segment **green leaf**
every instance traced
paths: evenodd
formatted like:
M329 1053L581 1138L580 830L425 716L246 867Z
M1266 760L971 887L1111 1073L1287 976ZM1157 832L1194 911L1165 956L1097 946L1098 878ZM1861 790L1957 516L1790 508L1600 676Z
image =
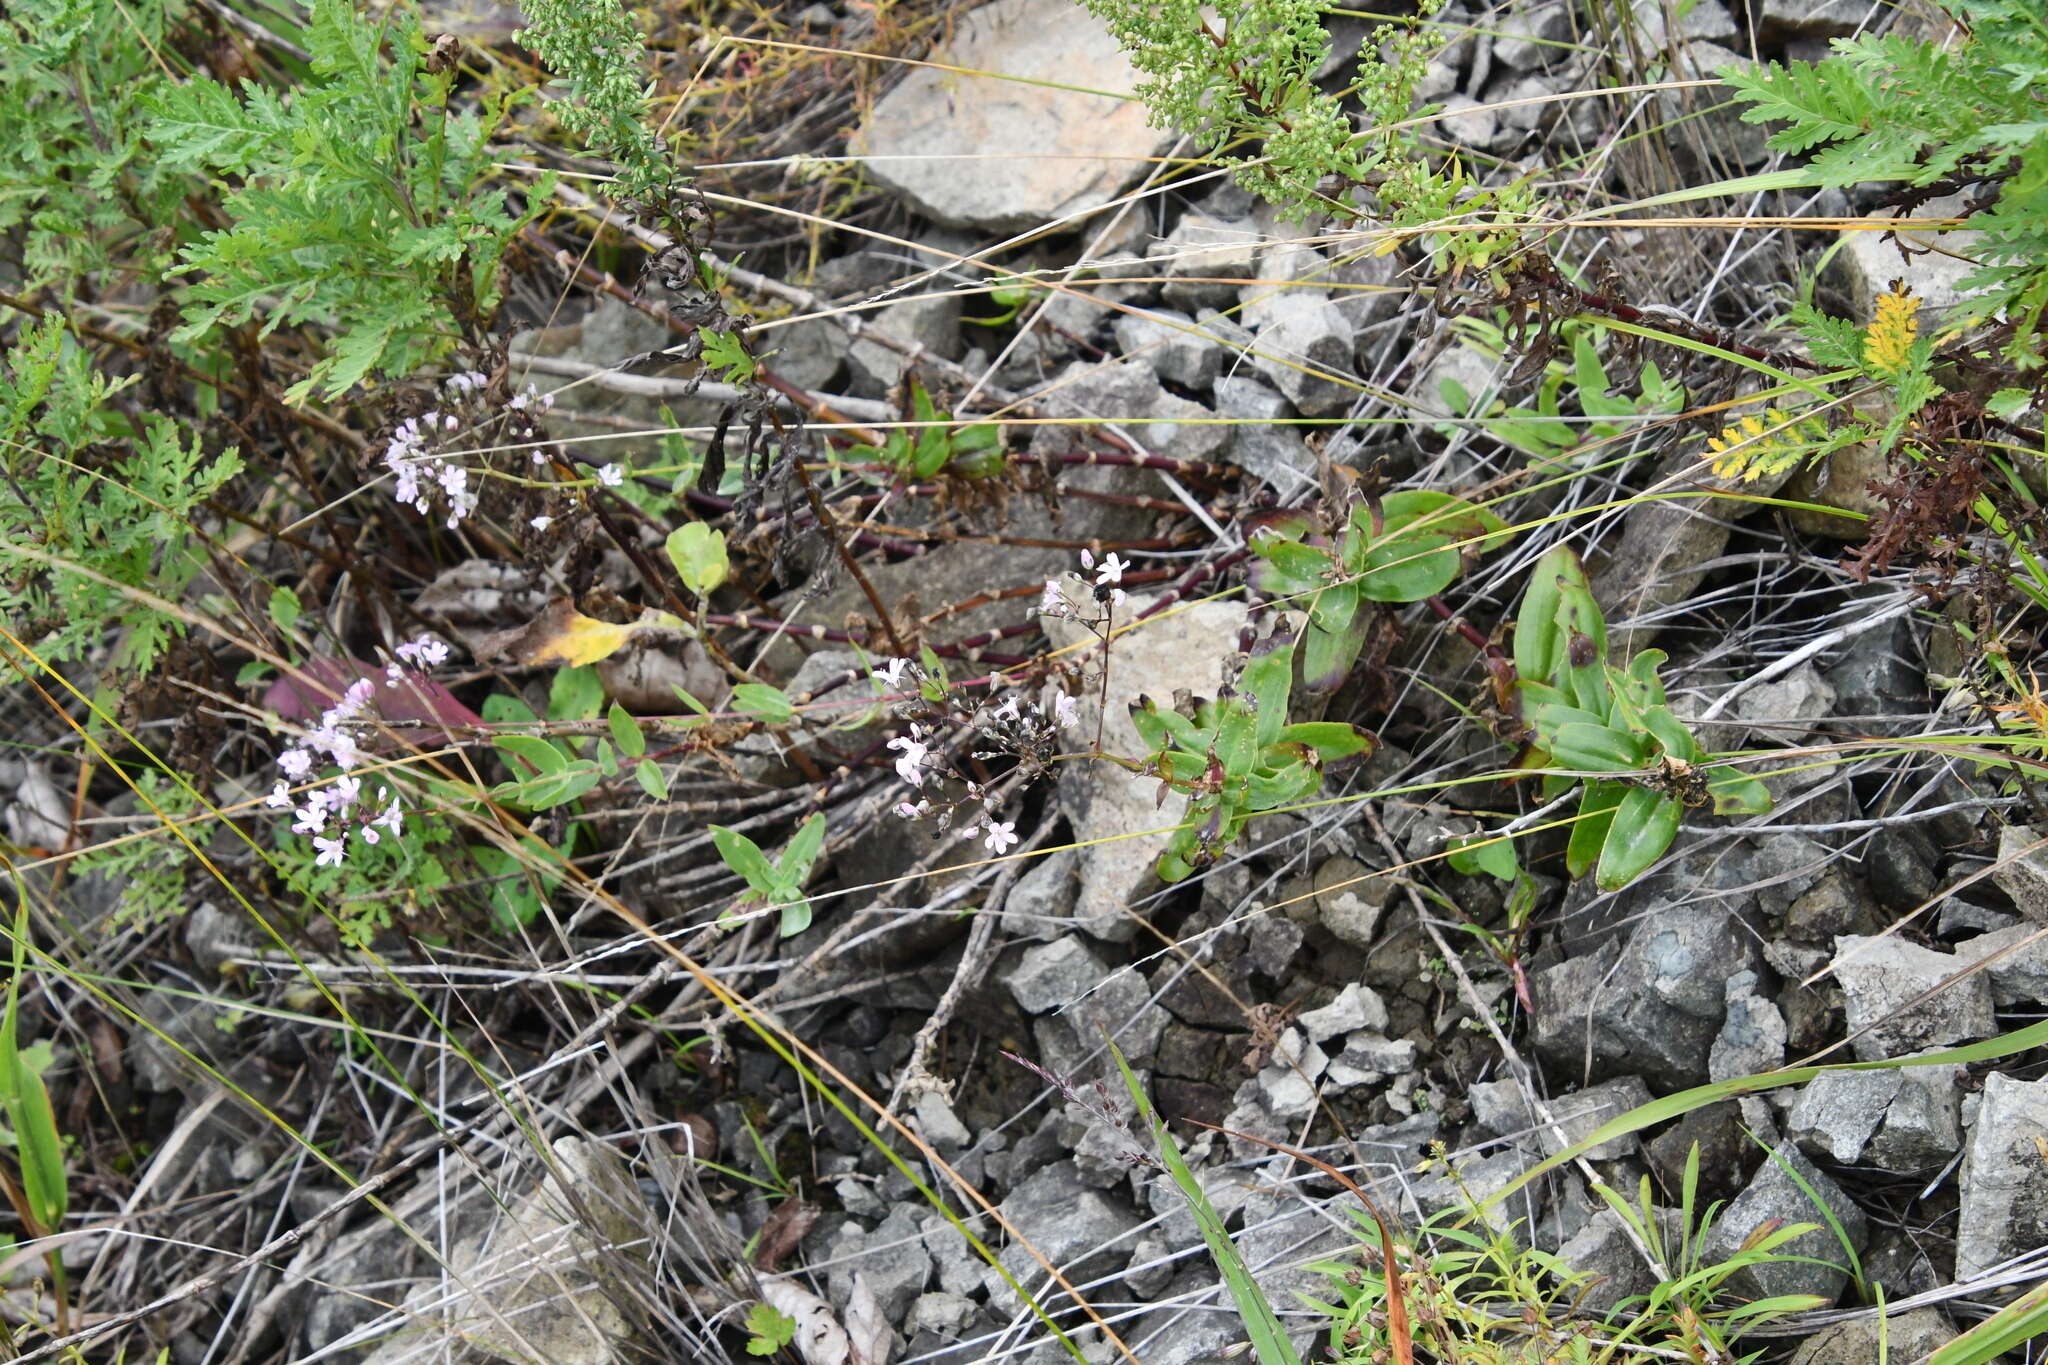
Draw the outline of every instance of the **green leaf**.
M1578 722L1560 725L1549 745L1550 752L1561 766L1582 771L1605 772L1628 772L1641 768L1645 757L1643 740L1635 734Z
M1714 813L1722 815L1750 815L1766 813L1774 806L1774 800L1767 786L1756 778L1732 768L1714 769L1708 780L1708 790L1712 797Z
M1577 819L1572 824L1567 848L1566 863L1568 874L1574 878L1583 876L1595 866L1612 826L1615 811L1630 788L1626 784L1614 781L1596 780L1587 783L1582 792Z
M613 740L621 754L631 758L639 758L644 754L646 747L646 737L630 714L614 701L607 712L607 724Z
M288 587L280 586L273 589L268 600L268 615L280 631L290 633L302 615L302 605L297 593Z
M779 688L762 683L745 683L734 686L731 694L733 711L742 715L759 715L771 723L787 722L794 714L794 707L787 695Z
M765 1302L756 1301L748 1312L745 1326L751 1337L746 1345L750 1354L764 1356L775 1354L794 1340L798 1325L794 1319Z
M1617 891L1636 879L1662 856L1675 838L1684 811L1680 801L1643 787L1630 787L1614 812L1612 825L1603 844L1595 874L1596 884L1604 891Z
M666 551L686 588L700 597L706 596L724 582L730 570L724 533L713 530L704 522L692 521L673 531L666 540Z
M779 861L778 868L785 885L799 890L809 877L812 867L821 852L826 831L826 816L821 812L810 816L792 838Z
M773 896L782 883L776 870L756 843L745 834L723 826L713 825L709 827L714 845L728 869L741 876L756 895Z
M1518 676L1526 683L1548 683L1557 677L1564 659L1564 639L1557 622L1563 578L1574 575L1582 583L1585 577L1575 554L1562 544L1549 551L1533 570L1526 588L1513 639L1513 656Z
M1374 543L1365 554L1358 588L1368 600L1392 603L1416 602L1442 592L1456 577L1460 567L1459 551L1448 547L1454 543L1454 537L1440 533L1410 532Z
M1512 883L1521 873L1512 838L1483 833L1451 839L1447 860L1454 871L1469 875L1484 873Z
M2003 388L1992 394L1984 403L1985 410L1992 415L2006 421L2017 421L2034 405L2034 394L2028 390L2019 388Z
M535 735L509 734L495 737L492 744L501 751L523 761L543 777L554 777L566 770L568 759L555 745Z
M652 759L641 759L635 767L634 774L639 784L649 797L658 801L664 801L668 798L669 788L661 768Z
M548 708L548 719L556 721L584 721L594 719L605 706L605 689L595 667L590 665L579 665L558 670L551 681Z
M1277 742L1306 744L1315 751L1325 764L1367 755L1373 751L1376 741L1370 733L1354 725L1343 722L1320 721L1291 724L1282 729L1276 737Z
M1283 636L1276 636L1256 644L1239 678L1239 690L1251 698L1256 708L1256 747L1263 747L1274 742L1286 724L1294 662L1293 641Z
M755 361L732 332L705 328L700 334L703 340L701 356L706 366L723 372L727 381L739 385L745 385L753 379L756 367Z
M0 1020L0 1093L13 1131L21 1170L24 1201L38 1236L58 1232L69 1204L62 1145L55 1126L53 1109L41 1076L26 1063L18 1041L18 994L25 973L30 930L29 907L25 893L19 899L12 937L12 966L7 989L4 1018Z

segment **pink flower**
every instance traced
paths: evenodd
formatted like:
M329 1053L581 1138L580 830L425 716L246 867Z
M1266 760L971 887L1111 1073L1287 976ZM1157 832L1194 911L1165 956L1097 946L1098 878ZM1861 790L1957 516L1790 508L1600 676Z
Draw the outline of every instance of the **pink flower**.
M1090 550L1084 548L1080 553L1080 560L1083 570L1093 569L1095 565L1095 560Z
M1055 701L1055 713L1058 724L1066 728L1072 728L1078 725L1078 706L1075 698L1062 694Z
M277 766L291 779L296 780L302 778L310 771L312 764L312 756L305 748L293 747L280 754L277 760Z
M285 809L291 806L291 797L288 785L285 781L279 780L274 785L270 793L265 799L265 804L272 809Z
M319 851L316 860L316 866L340 866L345 858L345 840L341 837L315 837L313 843Z
M360 794L360 780L345 774L337 778L326 797L328 805L338 812L345 811L355 804Z
M985 846L992 852L999 855L1021 841L1015 833L1015 822L996 822L991 819Z
M1068 609L1068 605L1058 580L1049 578L1045 583L1043 596L1040 609L1042 613L1057 616L1064 615Z
M309 800L308 804L295 812L297 819L293 827L294 833L309 834L317 834L325 828L328 815L326 808L317 802Z
M363 841L368 845L376 845L380 840L381 836L378 830L371 826L364 826L360 832Z

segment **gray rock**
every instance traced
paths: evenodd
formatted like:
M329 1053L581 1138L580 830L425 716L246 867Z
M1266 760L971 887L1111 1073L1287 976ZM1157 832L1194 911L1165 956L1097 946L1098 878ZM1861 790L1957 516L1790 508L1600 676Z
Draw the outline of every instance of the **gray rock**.
M1006 981L1012 995L1028 1013L1041 1014L1072 1004L1103 980L1110 969L1079 935L1069 934L1055 941L1027 949Z
M1133 1067L1150 1066L1168 1017L1164 1008L1152 1002L1144 978L1133 969L1114 972L1089 994L1054 1014L1038 1020L1033 1031L1041 1046L1041 1062L1061 1074L1078 1075L1089 1057L1103 1053L1105 1037L1111 1039ZM1111 1073L1111 1084L1118 1084L1107 1061L1087 1074Z
M1901 1312L1882 1321L1874 1317L1862 1317L1823 1328L1800 1344L1786 1365L1868 1365L1879 1360L1922 1362L1958 1335L1938 1308L1928 1307Z
M1127 942L1138 926L1127 906L1135 898L1158 885L1154 866L1171 835L1153 832L1180 816L1181 801L1171 799L1163 811L1154 803L1155 788L1098 765L1064 764L1058 780L1059 803L1080 844L1080 891L1074 914L1084 930L1099 938ZM1109 712L1103 723L1103 743L1110 753L1144 753L1146 748L1129 719L1128 707L1141 693L1169 700L1180 687L1208 697L1221 683L1221 661L1234 654L1243 607L1221 602L1198 603L1175 614L1173 630L1141 630L1119 637L1109 675ZM1073 622L1048 621L1047 629L1058 647L1072 647L1094 638ZM1093 688L1078 706L1082 734L1094 734L1097 703Z
M1013 1227L1077 1286L1115 1272L1130 1262L1131 1237L1141 1220L1119 1200L1084 1183L1071 1162L1060 1162L1029 1175L1001 1204L1003 1214ZM1048 1278L1021 1244L1012 1244L1001 1253L1002 1263L1026 1290L1040 1290ZM991 1268L986 1277L991 1305L1006 1313L1016 1306L1015 1295Z
M1133 1250L1130 1262L1123 1274L1124 1283L1138 1299L1155 1299L1172 1279L1175 1269L1174 1258L1182 1249L1171 1244L1159 1229L1155 1229L1140 1236Z
M1632 0L1632 16L1637 34L1650 51L1661 51L1676 43L1703 40L1732 47L1739 46L1742 35L1732 14L1719 0L1700 0L1688 5L1682 0Z
M1166 238L1153 244L1148 253L1168 279L1162 290L1166 301L1191 312L1234 305L1243 282L1253 278L1263 233L1249 220L1228 220L1190 211Z
M1223 369L1229 353L1223 344L1209 335L1188 315L1169 308L1118 315L1113 328L1121 352L1127 357L1139 359L1150 365L1161 378L1198 391L1208 389Z
M1754 938L1725 911L1708 905L1651 905L1644 908L1638 927L1617 953L1610 949L1539 972L1535 979L1539 1052L1561 1066L1578 1069L1589 1045L1596 1072L1640 1074L1657 1092L1705 1080L1710 1049L1725 1019L1725 982L1732 974L1759 968L1762 956Z
M384 1340L365 1365L392 1365L417 1357L425 1341L463 1340L470 1351L463 1359L518 1361L537 1358L564 1365L611 1365L635 1357L634 1330L618 1304L631 1298L621 1278L621 1260L645 1257L647 1203L621 1157L608 1146L578 1138L560 1138L552 1145L553 1165L536 1191L513 1202L486 1237L457 1242L449 1259L457 1291L446 1293L438 1277L409 1294L403 1312L411 1328Z
M1500 389L1507 372L1500 363L1463 344L1446 346L1426 364L1411 383L1406 395L1419 413L1430 416L1464 418L1483 413Z
M1868 1061L1909 1055L1924 1050L1990 1036L1996 1031L1990 983L1982 973L1969 975L1916 1004L1911 1003L1969 964L1963 959L1903 941L1896 936L1874 937L1844 936L1838 940L1832 974L1844 992L1846 1017L1857 1058Z
M1830 944L1841 935L1874 932L1883 926L1871 899L1838 868L1831 868L1790 903L1785 912L1785 931L1788 937L1806 943Z
M1575 36L1574 16L1564 0L1546 0L1514 9L1499 20L1493 43L1493 61L1513 71L1526 71L1554 65L1571 55L1570 46Z
M1639 1077L1624 1076L1549 1100L1547 1105L1557 1125L1546 1124L1528 1103L1526 1094L1514 1080L1477 1084L1469 1090L1476 1122L1497 1137L1513 1139L1518 1147L1531 1155L1551 1156L1581 1141L1612 1120L1651 1101L1651 1092ZM1611 1161L1636 1155L1641 1148L1637 1135L1629 1134L1607 1140L1584 1154L1592 1161Z
M1660 91L1656 106L1662 118L1675 124L1684 119L1683 125L1669 130L1663 140L1681 163L1703 170L1718 165L1749 168L1763 164L1773 155L1753 125L1742 124L1739 110L1707 89L1692 88ZM1716 42L1694 39L1671 45L1671 75L1679 80L1711 79L1727 67L1748 64L1741 54Z
M912 1336L921 1331L930 1331L947 1340L957 1340L969 1333L982 1317L981 1307L972 1299L960 1294L942 1291L922 1294L912 1304L904 1323L905 1333Z
M1751 10L1761 40L1781 40L1792 37L1829 38L1853 34L1882 15L1883 11L1868 0L1759 0Z
M1922 302L1919 315L1923 332L1970 293L1962 287L1962 280L1979 268L1973 263L1982 246L1982 234L1972 229L1899 229L1896 240L1886 240L1891 234L1868 230L1844 231L1838 237L1840 248L1823 279L1843 295L1854 320L1867 324L1874 316L1875 298L1889 289L1891 281L1901 278ZM1965 205L1961 196L1951 196L1928 201L1913 212L1914 218L1935 219L1959 217ZM1897 217L1890 209L1871 217Z
M1573 1236L1557 1249L1558 1259L1576 1271L1594 1278L1574 1299L1582 1309L1595 1314L1614 1308L1627 1298L1650 1292L1657 1281L1643 1252L1637 1246L1622 1218L1610 1208L1602 1208Z
M1149 126L1143 102L1083 91L1129 92L1139 77L1102 21L1059 0L997 0L965 14L952 25L950 38L931 53L935 66L915 69L877 103L852 140L852 151L871 158L866 173L928 217L953 225L1004 231L1038 226L1107 202L1144 172L1148 159L1163 150L1170 135Z
M1383 1032L1388 1026L1389 1018L1386 1005L1377 993L1359 983L1348 983L1331 1004L1301 1014L1297 1022L1311 1040L1321 1043L1337 1036L1367 1029Z
M909 344L912 354L930 354L945 357L957 355L960 345L961 297L951 293L928 294L898 298L871 314L872 330ZM894 392L912 361L909 353L878 341L864 338L853 343L847 353L851 392L862 397L887 398Z
M1080 857L1074 850L1060 850L1038 859L1035 865L1018 879L1005 900L1001 914L1003 931L1017 939L1053 940L1072 929L1072 915L1079 892L1078 876Z
M1318 866L1315 876L1315 906L1322 925L1341 941L1363 948L1372 947L1381 920L1394 890L1393 877L1375 874L1355 859L1342 856L1326 860Z
M1134 1355L1146 1365L1213 1365L1230 1357L1225 1354L1247 1340L1240 1320L1235 1313L1207 1307L1183 1308L1149 1315L1144 1332L1131 1339ZM1218 1286L1218 1295L1227 1303ZM1155 1327L1153 1319L1163 1319Z
M1375 1032L1369 1031L1350 1035L1342 1052L1329 1064L1328 1073L1328 1088L1339 1091L1361 1085L1378 1084L1390 1076L1406 1075L1415 1071L1419 1060L1419 1048L1412 1039L1390 1040Z
M1466 95L1453 95L1444 101L1444 110L1437 117L1436 126L1452 141L1470 148L1485 150L1493 146L1500 134L1500 116L1495 110Z
M1276 979L1286 979L1291 976L1294 962L1305 940L1305 931L1300 923L1283 914L1265 914L1252 919L1245 930L1246 944L1245 956L1256 970Z
M1996 861L1991 874L1993 882L2010 897L2022 914L2037 923L2048 923L2048 834L2034 827L2006 825L2000 828Z
M1825 1073L1805 1087L1786 1120L1788 1135L1805 1149L1841 1164L1866 1164L1897 1173L1911 1173L1947 1162L1961 1144L1959 1093L1953 1064L1874 1071Z
M1232 441L1232 428L1212 422L1215 414L1207 407L1167 392L1152 369L1142 362L1121 360L1098 364L1079 362L1069 367L1044 391L1041 401L1069 416L1116 422L1150 452L1194 460L1218 458Z
M1295 416L1294 409L1281 393L1249 375L1234 374L1220 377L1213 387L1212 395L1219 415L1251 421L1280 421ZM1221 315L1210 312L1203 315L1204 324Z
M1937 913L1936 935L1944 939L1962 939L2012 928L2020 924L2017 916L1952 897L1943 901Z
M2048 937L2043 927L2029 922L1983 934L1956 945L1955 954L1960 963L1970 961L1988 961L1984 974L1988 977L1995 1002L2001 1006L2048 1003Z
M1868 1219L1842 1189L1792 1145L1778 1145L1758 1169L1746 1188L1724 1209L1707 1236L1702 1255L1707 1264L1731 1257L1767 1225L1810 1223L1820 1226L1777 1247L1776 1255L1807 1260L1769 1262L1740 1269L1729 1280L1730 1291L1751 1298L1810 1293L1832 1303L1847 1283L1846 1254L1814 1200L1816 1196L1841 1224L1851 1246L1860 1251L1867 1241ZM1797 1174L1813 1192L1811 1198L1786 1168Z
M1955 1278L1965 1282L2009 1257L2048 1245L2048 1162L2042 1161L2038 1136L2048 1131L2048 1080L2021 1081L1997 1072L1987 1075L1971 1127L1961 1173L1961 1206L1956 1238Z
M1721 1029L1710 1050L1708 1062L1709 1079L1716 1083L1778 1069L1784 1062L1787 1028L1785 1018L1773 1002L1757 993L1757 975L1749 970L1732 975L1726 983L1726 1013Z
M1351 374L1354 331L1345 313L1326 299L1288 292L1266 303L1257 333L1256 368L1289 398L1296 408L1308 416L1332 416L1346 411L1360 392L1356 384L1339 381Z
M901 1322L912 1301L922 1293L934 1267L917 1211L909 1204L898 1204L872 1233L862 1233L856 1224L848 1224L833 1247L835 1263L828 1272L828 1295L835 1308L843 1309L853 1293L855 1274L864 1277L888 1321Z
M764 343L774 349L764 362L777 376L809 391L831 391L842 370L852 343L844 329L828 319L807 318L784 325L774 326L764 334Z
M1925 679L1908 620L1897 617L1853 636L1826 671L1826 677L1837 693L1837 715L1858 722L1858 729L1868 729L1922 712L1926 701ZM1879 609L1890 596L1889 589L1878 589L1867 594L1872 610Z
M918 1130L925 1139L942 1152L956 1151L965 1147L972 1141L972 1135L956 1115L944 1096L936 1090L924 1090L918 1094L914 1108Z
M1816 723L1828 717L1837 701L1835 688L1810 662L1786 674L1750 689L1737 699L1733 709L1750 727L1758 741L1796 743L1811 734Z

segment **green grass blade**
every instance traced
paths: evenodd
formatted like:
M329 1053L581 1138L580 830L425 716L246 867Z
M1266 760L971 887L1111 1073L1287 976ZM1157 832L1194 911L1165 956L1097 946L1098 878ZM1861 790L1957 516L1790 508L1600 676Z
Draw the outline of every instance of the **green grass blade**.
M1111 1043L1111 1052L1141 1118L1153 1134L1168 1172L1189 1205L1213 1259L1231 1293L1260 1365L1300 1365L1299 1357L1271 1305L1244 1262L1199 1180L1188 1166L1163 1121L1155 1113L1120 1051Z

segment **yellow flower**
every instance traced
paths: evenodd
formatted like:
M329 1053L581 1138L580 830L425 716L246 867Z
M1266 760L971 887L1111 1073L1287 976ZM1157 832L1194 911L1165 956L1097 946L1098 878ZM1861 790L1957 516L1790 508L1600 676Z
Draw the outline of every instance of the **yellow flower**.
M1775 408L1740 419L1708 442L1713 474L1724 479L1738 478L1747 482L1788 469L1806 454L1811 434L1792 414Z
M1906 365L1917 334L1917 311L1922 300L1906 291L1902 281L1897 281L1891 291L1877 297L1875 307L1875 318L1864 334L1864 359L1872 370L1889 378L1896 378Z

